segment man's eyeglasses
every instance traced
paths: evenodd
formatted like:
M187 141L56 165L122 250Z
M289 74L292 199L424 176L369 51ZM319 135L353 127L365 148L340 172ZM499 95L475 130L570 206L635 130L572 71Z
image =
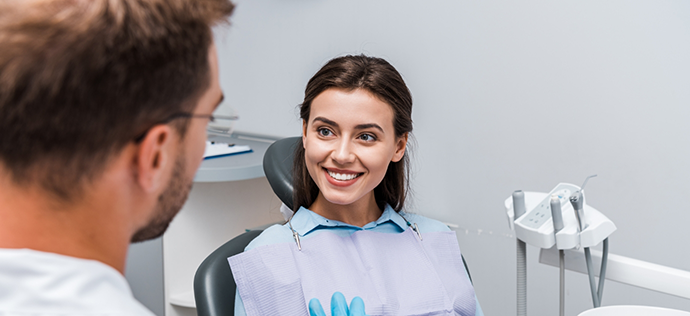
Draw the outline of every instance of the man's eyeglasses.
M137 143L141 142L151 128L156 125L165 124L169 123L173 120L181 118L204 118L208 120L213 123L225 121L233 121L238 119L240 117L236 116L213 115L209 114L199 114L180 112L170 116L164 120L152 125L152 127L147 128L144 132L135 137L134 140Z

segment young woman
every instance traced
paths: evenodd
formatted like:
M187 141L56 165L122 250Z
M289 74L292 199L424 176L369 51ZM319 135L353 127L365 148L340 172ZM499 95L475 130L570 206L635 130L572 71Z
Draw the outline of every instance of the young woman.
M411 112L413 99L400 74L386 60L361 55L335 58L322 67L308 82L300 112L303 123L302 144L295 152L294 179L294 216L284 225L276 225L266 230L249 245L244 253L229 259L238 287L235 315L305 315L311 297L327 302L333 292L339 291L349 298L360 296L364 301L368 315L483 315L463 265L455 234L440 222L417 215L403 212L408 191L409 158L406 152L408 138L412 128Z

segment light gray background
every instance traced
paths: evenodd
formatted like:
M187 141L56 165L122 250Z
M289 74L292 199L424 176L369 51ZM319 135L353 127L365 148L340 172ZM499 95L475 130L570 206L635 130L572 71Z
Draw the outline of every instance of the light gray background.
M561 181L579 184L588 174L600 174L588 184L588 202L612 219L619 228L611 237L611 252L690 271L688 184L690 173L690 66L690 1L434 1L239 0L231 27L217 31L222 85L227 99L219 112L228 112L231 105L242 116L235 127L239 130L282 136L298 135L301 129L295 106L301 102L306 81L328 60L338 55L363 53L388 59L402 74L413 94L416 145L414 151L414 211L458 226L460 243L471 270L479 299L486 315L512 315L515 309L515 250L502 203L514 189L547 192ZM552 315L558 312L558 269L537 263L537 249L528 248L528 310L530 315ZM690 301L610 282L606 286L603 303L657 305L690 311ZM567 273L567 315L575 315L591 306L585 275Z

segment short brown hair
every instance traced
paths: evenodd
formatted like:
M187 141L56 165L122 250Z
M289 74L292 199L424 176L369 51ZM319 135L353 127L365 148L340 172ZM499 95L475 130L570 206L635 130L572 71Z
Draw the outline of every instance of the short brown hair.
M412 131L413 127L411 116L412 112L412 96L402 77L394 67L384 59L362 55L353 56L349 55L333 59L324 65L309 81L306 87L304 100L300 107L300 118L308 123L312 101L323 92L332 88L349 90L364 89L391 106L394 114L393 122L396 138ZM403 209L409 190L409 157L407 150L400 161L390 163L383 180L374 190L377 206L383 210L386 205L390 205L394 210L399 212ZM317 198L319 191L318 187L309 174L305 162L305 150L301 144L295 150L293 173L293 185L294 189L293 208L295 212L302 206L309 208Z
M16 184L38 183L59 197L67 199L87 181L97 175L111 156L139 134L176 112L192 110L210 83L208 52L213 37L211 26L226 21L235 6L228 0L5 0L0 5L0 160ZM177 129L184 135L186 123Z

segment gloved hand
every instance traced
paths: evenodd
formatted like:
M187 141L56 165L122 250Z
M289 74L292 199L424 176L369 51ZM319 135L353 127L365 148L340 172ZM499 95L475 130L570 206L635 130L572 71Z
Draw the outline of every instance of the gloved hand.
M349 309L348 308L347 302L343 294L339 292L335 292L332 296L331 303L331 316L366 316L363 301L359 296L352 299ZM310 300L309 305L310 316L326 316L326 315L318 299L314 298Z

